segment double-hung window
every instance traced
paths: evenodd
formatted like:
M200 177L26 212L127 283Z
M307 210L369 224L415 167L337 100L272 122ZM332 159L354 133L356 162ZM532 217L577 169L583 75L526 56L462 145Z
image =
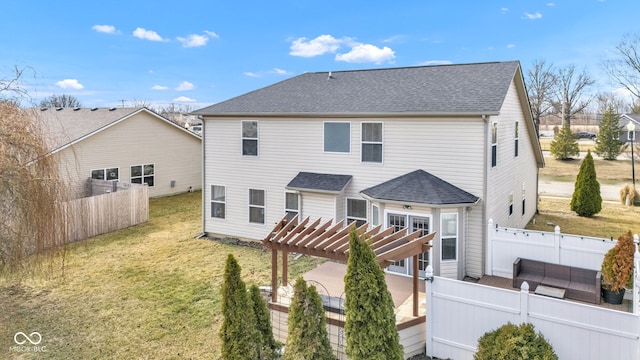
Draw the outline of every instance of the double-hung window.
M458 227L458 213L443 213L441 216L441 257L442 261L453 261L457 260Z
M515 140L514 138L515 146L515 157L518 157L519 151L519 123L517 120L515 123Z
M522 190L521 194L522 200L522 216L524 216L526 211L526 198L525 185L523 182L522 186Z
M242 121L242 156L258 156L258 121Z
M249 223L264 224L265 222L265 191L257 189L249 189Z
M147 164L143 165L135 165L130 167L131 174L130 179L131 183L140 184L146 183L149 187L153 187L154 185L155 172L155 168L154 164Z
M225 219L226 213L226 187L219 185L211 185L211 217L214 218Z
M347 214L346 218L348 223L355 221L358 227L362 225L367 222L367 204L366 200L347 198Z
M289 220L293 219L295 216L299 214L299 194L294 192L286 192L285 195L285 211Z
M497 136L497 129L498 125L496 122L492 123L492 141L491 152L492 150L491 157L491 166L493 167L497 166L497 141L498 143Z
M91 170L91 178L94 179L100 180L117 181L119 180L119 169L117 168L108 168L104 169L97 169Z
M514 203L513 202L513 193L510 193L508 199L509 202L508 207L508 212L509 216L512 216L513 214Z
M383 124L380 122L374 123L364 122L362 125L361 146L362 144L361 153L361 162L367 162L382 163L383 159Z

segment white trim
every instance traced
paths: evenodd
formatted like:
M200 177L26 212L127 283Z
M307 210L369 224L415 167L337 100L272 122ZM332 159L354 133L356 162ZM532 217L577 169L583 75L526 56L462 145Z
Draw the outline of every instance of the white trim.
M214 184L210 184L209 189L210 193L209 200L210 205L209 208L209 219L224 220L226 220L227 210L227 187L226 185ZM224 204L224 216L222 217L214 217L212 212L211 211L211 204L215 203ZM213 200L213 191L212 187L214 186L221 187L224 189L224 201L217 201ZM202 216L205 217L206 219L206 216Z
M93 172L95 171L102 170L104 175L104 179L101 180L110 181L119 181L120 177L120 168L118 167L106 167L104 168L95 168L90 170L90 178L93 179ZM115 179L107 179L107 170L111 170L109 169L117 169L118 175L119 176Z
M369 203L366 199L354 197L345 197L345 201L344 203L345 209L344 215L345 213L345 220L348 224L349 223L349 219L352 219L356 221L362 221L367 222L368 220L368 209ZM364 218L357 217L353 216L349 216L349 211L348 203L349 205L349 200L362 201L365 203L365 211L366 213Z
M361 121L360 124L360 132L359 136L360 142L360 164L384 164L384 122L380 121ZM373 141L363 141L363 128L364 124L381 124L381 142ZM363 147L365 144L372 145L381 145L381 162L373 161L363 161Z
M257 188L248 188L247 197L248 195L247 202L247 219L249 224L258 225L265 225L267 217L266 211L267 197L266 190ZM251 204L251 190L256 191L263 191L263 197L264 205L257 205ZM251 210L252 206L254 208L263 209L263 222L251 222Z
M300 202L301 197L300 192L297 191L285 190L284 193L285 194L284 199L284 209L285 213L294 212L296 212L299 216L301 213L301 200ZM289 209L287 206L287 194L292 194L296 195L297 199L297 209Z
M351 154L352 152L352 125L351 121L323 121L323 130L322 134L323 140L323 153L330 154ZM349 149L347 152L335 151L326 151L325 142L325 132L326 130L325 125L328 123L344 123L349 124Z
M149 165L153 166L153 184L155 184L151 186L147 185L151 188L151 187L155 187L156 179L157 174L155 170L155 163L142 163L144 164L140 164L130 165L130 173L129 171L130 179L130 183L135 183L131 180L133 180L134 176L132 176L132 167L140 166L141 168L141 175L139 176L135 176L135 178L139 178L141 179L141 183L139 184L147 184L144 180L145 176L150 177L149 175L145 175L144 172L144 167Z
M456 210L456 212L441 212L440 215L440 263L451 263L458 262L458 258L460 237L460 230L459 232L460 224L459 220L460 218L459 214ZM443 217L446 215L455 215L456 221L455 232L455 259L443 259L443 253L442 255L443 247L443 239L450 239L454 237L454 236L444 236L443 225Z
M260 128L258 120L254 120L244 119L246 120L241 120L240 125L241 123L240 129L241 135L240 150L240 154L243 158L246 157L260 157L260 143L259 139L260 135ZM256 138L250 137L244 137L244 131L243 126L245 122L256 122ZM244 155L244 140L256 140L256 155Z

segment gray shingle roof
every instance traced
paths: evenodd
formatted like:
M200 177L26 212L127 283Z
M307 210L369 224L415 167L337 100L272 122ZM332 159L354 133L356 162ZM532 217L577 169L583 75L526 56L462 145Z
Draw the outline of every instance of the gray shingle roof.
M288 189L303 190L310 190L315 191L337 193L341 192L352 179L352 175L322 174L318 173L300 172L291 180L287 186Z
M418 170L395 178L380 184L361 191L361 193L366 195L373 199L402 202L435 205L460 204L471 204L476 202L479 198L435 176L423 170Z
M193 112L200 115L293 113L297 114L314 113L383 113L420 112L437 114L460 113L486 114L497 113L501 107L511 82L519 66L519 61L411 67L346 71L305 73L283 81L210 106Z

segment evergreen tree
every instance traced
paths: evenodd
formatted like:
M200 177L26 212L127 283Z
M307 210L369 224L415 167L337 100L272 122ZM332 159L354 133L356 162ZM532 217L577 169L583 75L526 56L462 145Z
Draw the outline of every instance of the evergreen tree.
M345 305L346 319L345 330L347 346L345 351L350 360L403 360L403 349L400 343L395 323L394 304L390 293L387 288L383 271L376 262L374 253L367 243L352 230L350 237L350 246L345 283L346 300Z
M575 134L571 131L569 126L565 124L554 136L554 140L550 143L550 151L556 160L568 160L573 158L579 156L579 149Z
M250 296L252 301L256 324L256 328L260 336L259 345L260 359L273 359L277 358L277 354L280 344L275 339L273 335L273 331L270 318L270 313L266 303L261 294L258 286L254 284L250 288Z
M596 142L596 146L594 150L594 153L606 160L615 160L623 151L625 147L625 142L619 139L624 131L624 127L619 124L620 116L619 114L615 113L613 107L609 106L604 114L599 127L599 133Z
M593 159L589 150L582 163L575 183L574 191L570 204L571 210L576 212L579 216L590 217L601 211L602 201L600 190L600 185L596 177L596 173Z
M233 255L229 254L226 263L224 273L224 278L221 290L222 303L223 321L219 334L222 341L222 358L226 360L253 360L258 359L258 345L255 340L259 336L255 327L255 319L252 302L247 292L246 285L241 279L240 275L241 271L240 267Z
M335 356L332 353L332 349L329 341L324 310L320 296L314 286L307 287L307 284L304 279L298 278L294 286L294 293L289 310L288 336L284 355L282 360L334 360Z

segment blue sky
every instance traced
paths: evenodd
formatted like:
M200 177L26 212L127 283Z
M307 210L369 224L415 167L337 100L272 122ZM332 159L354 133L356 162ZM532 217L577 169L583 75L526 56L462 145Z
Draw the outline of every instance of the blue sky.
M193 110L251 91L305 72L411 66L433 64L520 60L525 72L538 58L558 66L576 65L597 80L596 92L614 89L602 71L601 61L610 57L624 34L640 34L640 0L566 0L544 1L527 0L413 1L276 1L135 1L8 0L3 6L3 19L0 23L0 78L7 78L14 66L29 67L23 83L36 103L44 96L70 94L79 99L84 107L111 107L144 102L161 108L172 104L186 106Z

